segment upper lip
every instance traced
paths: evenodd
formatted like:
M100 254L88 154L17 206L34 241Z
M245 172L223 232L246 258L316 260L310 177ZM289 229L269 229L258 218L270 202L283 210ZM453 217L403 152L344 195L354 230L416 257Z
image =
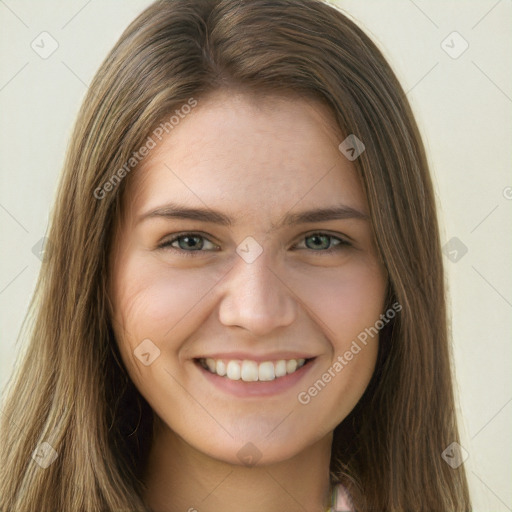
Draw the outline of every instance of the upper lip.
M305 353L295 352L285 352L283 351L270 354L257 355L244 352L216 353L196 357L195 359L205 359L210 358L218 360L249 360L258 362L283 360L298 359L310 359L316 357Z

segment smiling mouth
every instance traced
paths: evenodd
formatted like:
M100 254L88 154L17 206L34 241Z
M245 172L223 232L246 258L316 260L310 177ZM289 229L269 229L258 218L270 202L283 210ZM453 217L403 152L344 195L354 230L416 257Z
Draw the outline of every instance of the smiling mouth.
M211 373L234 381L255 382L259 381L266 382L280 379L295 372L314 359L283 359L275 361L266 361L260 362L249 360L230 360L206 358L200 358L195 360L201 366Z

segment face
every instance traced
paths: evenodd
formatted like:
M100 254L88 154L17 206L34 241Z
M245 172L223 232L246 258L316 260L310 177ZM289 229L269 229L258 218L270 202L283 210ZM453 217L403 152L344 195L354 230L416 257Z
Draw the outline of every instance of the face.
M125 197L126 208L116 235L110 270L114 328L121 355L132 380L153 409L158 421L188 446L227 463L242 464L247 454L262 464L288 459L329 435L359 401L374 371L378 346L377 336L361 343L361 333L378 322L384 306L386 274L377 256L365 195L353 164L337 148L342 139L327 108L319 103L276 96L258 100L248 95L218 92L204 99L161 140L130 178Z

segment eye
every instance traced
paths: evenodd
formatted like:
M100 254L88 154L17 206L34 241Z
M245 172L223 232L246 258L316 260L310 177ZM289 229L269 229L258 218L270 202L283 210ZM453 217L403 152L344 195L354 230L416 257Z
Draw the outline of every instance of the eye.
M304 238L305 241L305 248L316 252L329 253L341 250L351 245L349 242L333 235L319 232L308 235ZM304 247L300 247L300 243L296 246L303 250Z
M204 252L203 249L210 251L214 251L219 249L218 247L202 235L195 233L183 233L165 241L158 246L159 249L164 249L185 254L188 256L193 254L187 254L185 253L200 252Z
M194 256L194 253L209 252L218 251L220 248L209 240L203 235L196 233L181 233L165 241L158 245L158 249L166 250L186 256ZM351 243L339 237L325 233L318 232L308 235L303 238L305 245L297 244L294 248L305 249L324 254L342 250L351 245Z

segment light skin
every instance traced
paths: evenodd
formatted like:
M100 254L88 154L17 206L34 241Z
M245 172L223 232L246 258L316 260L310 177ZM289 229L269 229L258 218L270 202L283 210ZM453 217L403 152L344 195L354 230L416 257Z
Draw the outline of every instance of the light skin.
M128 373L155 413L155 435L145 476L147 504L156 512L221 512L325 511L329 490L329 466L333 429L348 415L365 391L375 368L379 340L371 340L306 406L298 401L298 394L309 389L349 348L360 332L376 323L384 309L387 276L377 254L365 195L353 163L337 150L342 137L328 108L320 103L295 97L273 96L258 99L245 93L218 91L203 99L155 148L130 178L125 197L126 206L111 256L111 296L116 337ZM305 353L314 357L305 376L288 389L266 397L238 397L216 387L206 379L194 358L234 350L263 356L281 351ZM159 215L143 216L172 202L188 208L215 210L230 218L231 225ZM344 206L342 218L321 217L312 222L281 224L285 217L315 209ZM235 250L248 237L252 237L264 251L249 264ZM161 352L147 367L133 352L146 338ZM244 446L258 462L248 466L239 453ZM194 237L194 251L183 239L171 241L182 234Z

